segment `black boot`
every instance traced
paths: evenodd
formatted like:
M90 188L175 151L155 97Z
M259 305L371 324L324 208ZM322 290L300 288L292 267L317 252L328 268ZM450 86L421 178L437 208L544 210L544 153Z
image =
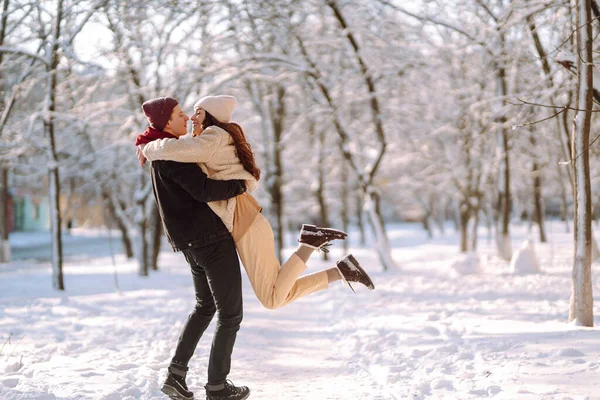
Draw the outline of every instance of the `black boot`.
M375 288L373 283L371 279L366 272L360 265L356 258L350 254L343 259L337 262L337 268L343 276L344 282L345 280L353 291L355 291L350 284L350 282L357 282L365 285L368 289L372 290Z
M185 382L185 380L188 369L187 367L175 364L171 364L168 369L168 375L161 389L162 392L169 396L170 399L177 400L193 400L194 398L193 392L189 391Z
M331 241L338 239L342 240L346 239L347 235L345 232L335 229L318 227L311 225L303 224L298 242L314 249L323 251L324 252L328 252L327 246L329 246Z
M250 394L249 387L243 386L235 387L231 381L227 380L223 385L223 388L218 390L209 390L209 386L208 383L205 387L206 391L206 400L243 400L248 398Z

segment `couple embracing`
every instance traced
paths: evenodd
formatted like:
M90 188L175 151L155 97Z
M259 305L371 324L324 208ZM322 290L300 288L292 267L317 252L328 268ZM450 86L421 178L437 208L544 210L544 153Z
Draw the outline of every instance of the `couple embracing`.
M207 400L242 400L249 397L250 391L247 386L236 386L227 379L231 366L231 355L243 316L241 276L238 253L257 298L267 309L276 309L311 293L326 289L334 281L358 282L374 290L373 282L352 255L347 255L332 268L303 276L308 259L315 250L326 251L332 240L344 240L347 235L343 231L304 224L299 234L299 246L287 261L281 266L275 255L273 231L260 206L250 193L257 188L260 176L251 148L240 125L230 121L237 102L233 96L206 96L194 105L193 115L188 118L174 97L155 98L144 103L142 108L150 126L136 140L140 162L150 161L154 195L166 235L174 251L181 251L190 265L197 302L180 335L162 390L172 399L189 400L194 398L185 381L189 362L201 337L216 313L217 321L208 364L208 380L205 386ZM187 135L187 120L192 120L193 132Z

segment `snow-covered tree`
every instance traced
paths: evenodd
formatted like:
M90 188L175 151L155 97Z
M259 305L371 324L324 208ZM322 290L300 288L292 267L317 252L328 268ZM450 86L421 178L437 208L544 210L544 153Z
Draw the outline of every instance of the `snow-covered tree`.
M59 290L64 290L62 262L61 211L59 206L60 200L60 164L57 149L56 131L58 124L57 113L59 109L57 102L57 88L59 77L61 73L61 61L73 55L72 48L75 37L80 33L83 26L102 4L102 1L83 1L75 2L66 7L62 0L52 2L38 3L33 6L29 4L25 5L25 9L30 11L23 16L21 21L28 19L28 26L37 26L38 30L25 32L25 36L37 46L37 52L33 52L21 43L14 46L1 48L1 52L23 55L44 67L43 83L44 97L40 113L34 115L31 123L32 129L40 119L47 142L45 148L47 161L48 181L52 235L52 245L53 285ZM9 7L7 2L4 7Z
M593 54L592 13L591 0L577 0L576 5L577 24L576 33L578 84L578 93L575 103L577 114L573 121L572 148L571 154L574 165L576 194L575 201L575 247L569 320L580 326L593 326L593 299L591 274L592 240L591 223L592 209L591 204L592 200L590 178L589 144L593 99Z

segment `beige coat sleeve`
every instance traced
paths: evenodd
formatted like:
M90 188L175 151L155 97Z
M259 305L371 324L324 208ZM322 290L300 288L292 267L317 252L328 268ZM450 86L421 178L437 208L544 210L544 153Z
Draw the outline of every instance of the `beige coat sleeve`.
M149 161L160 160L164 160L193 163L205 163L211 160L220 145L222 138L218 133L212 132L207 132L195 137L187 135L179 139L174 139L168 138L155 140L142 147L142 151L144 155Z

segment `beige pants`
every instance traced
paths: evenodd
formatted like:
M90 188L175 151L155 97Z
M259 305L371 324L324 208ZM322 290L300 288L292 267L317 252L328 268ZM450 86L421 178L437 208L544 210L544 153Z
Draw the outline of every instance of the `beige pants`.
M253 221L245 235L235 243L240 258L245 268L254 291L261 304L269 309L276 309L311 293L328 288L328 280L326 271L321 271L298 278L306 270L307 266L295 253L281 266L275 255L274 236L271 226L265 217L259 213Z

